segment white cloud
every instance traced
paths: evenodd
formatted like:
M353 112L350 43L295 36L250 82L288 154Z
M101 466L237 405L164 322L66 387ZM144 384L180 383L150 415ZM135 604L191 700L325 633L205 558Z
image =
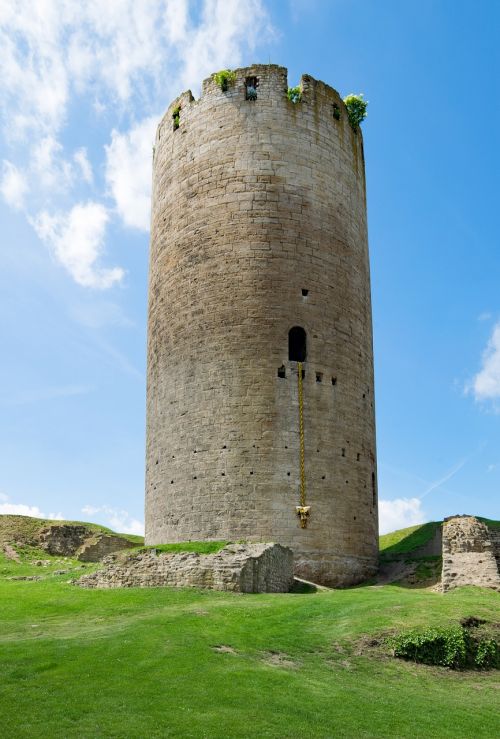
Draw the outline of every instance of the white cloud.
M93 515L101 510L99 507L95 507L90 505L85 505L81 510L82 513L86 515Z
M104 518L105 524L109 526L114 530L120 533L132 534L144 536L144 523L132 517L126 510L114 508L108 505L98 506L86 505L80 510L83 514L94 517L98 514L101 514L100 518Z
M401 498L392 500L379 500L379 524L380 534L388 533L400 529L420 524L425 522L426 516L422 509L420 499L416 498Z
M113 130L111 137L111 144L105 147L106 151L106 180L111 193L114 198L118 212L125 225L149 231L150 221L150 201L152 148L159 116L154 116L145 119L123 134Z
M9 206L17 210L22 209L24 202L24 198L28 190L28 184L25 176L15 165L4 159L3 166L2 178L0 182L0 191L4 199Z
M44 514L41 511L37 506L31 506L23 504L2 503L0 506L0 514L30 516L38 518L45 518Z
M73 207L69 213L52 215L45 211L41 211L33 222L34 227L40 238L48 244L57 261L61 263L72 276L78 284L87 287L105 289L120 281L124 275L123 269L117 267L109 269L99 267L97 263L104 249L104 235L109 216L105 207L98 202L80 203Z
M77 3L72 0L4 0L0 5L0 67L3 73L0 88L0 128L13 153L5 168L0 193L13 208L25 207L29 220L36 223L39 235L52 246L53 253L81 286L108 288L121 280L122 269L97 269L96 260L103 248L104 227L110 213L102 204L109 193L115 201L117 214L126 226L148 231L152 142L161 111L175 94L188 87L198 91L203 77L220 68L240 65L244 55L273 34L263 0L246 0L244 14L240 0L115 0L106 4L96 0ZM89 141L80 141L73 151L62 148L63 130L71 124L73 141L86 130L78 122L97 118L109 128L109 146L88 151ZM93 188L93 221L85 228L80 216L83 208L73 191L82 181ZM92 174L99 171L106 156L106 194L98 189L100 183ZM76 235L77 243L73 249L67 237ZM51 216L47 214L63 210L65 215Z
M245 47L251 49L255 48L258 42L272 37L273 31L263 4L260 0L246 0L243 14L240 0L206 0L203 5L202 20L198 27L185 29L183 35L178 25L177 32L183 44L180 52L181 64L181 78L184 87L197 90L202 79L212 72L230 66L234 68L240 65L242 60L242 52Z
M78 385L67 385L63 386L56 386L35 388L18 393L14 393L9 389L0 394L0 406L11 406L26 405L43 401L76 396L87 394L93 390L90 386Z
M60 512L56 513L50 513L47 515L41 511L39 507L25 504L16 504L8 502L10 497L2 493L0 495L0 501L5 501L0 504L0 514L5 515L19 515L54 520L64 520L64 516Z
M69 104L73 95L86 93L101 94L112 101L126 101L137 92L144 96L145 80L163 85L167 73L175 70L186 85L198 85L203 75L229 64L240 64L243 48L254 48L259 40L272 32L262 0L246 0L244 15L239 0L205 0L199 5L191 0L116 0L105 4L98 0L76 3L71 0L47 0L35 3L30 0L3 0L0 10L0 66L2 70L1 100L4 109L14 109L14 118L5 115L4 122L12 136L23 136L31 129L48 133L57 132L66 121ZM195 20L191 11L197 12L199 17Z
M30 166L34 177L36 177L37 182L40 187L48 191L55 191L64 192L71 186L74 176L74 172L71 163L64 159L62 155L63 147L51 134L40 139L33 147L31 154Z
M466 391L472 392L477 401L496 401L500 399L500 320L494 327L492 333L482 357L482 366L480 370L466 388Z
M76 151L73 157L75 162L77 163L80 169L83 178L86 183L91 184L93 181L93 176L92 167L88 158L86 147L82 147Z

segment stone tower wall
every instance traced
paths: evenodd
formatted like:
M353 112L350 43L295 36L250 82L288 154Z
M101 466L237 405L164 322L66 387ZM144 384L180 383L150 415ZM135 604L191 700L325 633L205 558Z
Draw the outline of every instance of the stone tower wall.
M149 302L146 491L146 540L148 544L201 539L275 541L293 548L298 574L328 584L349 584L371 575L376 567L378 547L372 336L363 149L361 132L352 132L344 104L334 89L308 76L302 76L302 101L294 104L287 99L287 70L271 64L236 70L237 82L224 93L211 78L204 81L201 99L194 100L188 91L171 104L158 129L154 157ZM296 512L300 486L297 363L288 360L288 332L295 325L307 331L307 359L304 365L304 413L306 504L311 506L307 528L301 528ZM258 77L257 101L246 100L245 78ZM174 131L173 113L180 106L179 127ZM340 121L334 117L334 105L340 112ZM286 377L277 376L282 366Z

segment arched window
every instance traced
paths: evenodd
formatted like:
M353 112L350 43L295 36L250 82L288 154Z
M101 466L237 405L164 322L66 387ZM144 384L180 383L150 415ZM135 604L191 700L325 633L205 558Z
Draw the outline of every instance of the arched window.
M306 332L301 326L293 326L289 332L289 361L306 362Z

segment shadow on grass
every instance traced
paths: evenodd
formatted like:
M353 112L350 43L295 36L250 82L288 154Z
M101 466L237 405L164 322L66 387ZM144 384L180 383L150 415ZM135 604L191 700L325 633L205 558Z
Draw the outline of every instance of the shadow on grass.
M421 526L414 530L406 536L393 544L386 547L380 553L380 558L385 559L390 558L394 555L409 553L422 547L429 543L441 525L441 522L429 522Z

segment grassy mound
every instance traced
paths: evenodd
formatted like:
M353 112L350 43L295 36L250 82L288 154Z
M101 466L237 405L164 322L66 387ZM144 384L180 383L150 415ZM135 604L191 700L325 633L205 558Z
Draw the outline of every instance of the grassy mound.
M40 532L50 526L63 526L67 525L84 526L91 534L104 533L111 534L125 538L138 544L143 543L143 537L135 535L117 533L106 527L92 523L78 521L74 521L43 519L20 515L0 515L0 545L6 543L17 542L23 545L35 545L39 539Z
M441 522L430 522L423 524L417 525L386 534L379 537L379 548L381 556L386 557L399 554L409 554L422 547L428 543L434 536L437 530L441 526Z
M189 552L201 554L208 554L217 553L226 546L229 542L225 541L191 541L187 542L175 543L148 546L140 548L135 551L141 551L156 550L157 552L168 553Z

